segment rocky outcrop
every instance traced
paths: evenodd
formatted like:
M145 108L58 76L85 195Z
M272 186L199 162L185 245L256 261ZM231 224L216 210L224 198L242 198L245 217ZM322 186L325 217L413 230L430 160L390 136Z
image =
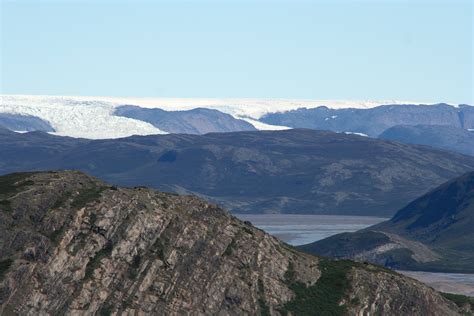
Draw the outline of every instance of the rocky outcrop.
M44 315L53 314L72 314L127 315L140 314L171 315L182 314L205 315L213 314L224 315L250 314L271 315L338 314L368 315L377 312L387 315L456 315L461 311L455 304L418 282L375 266L343 261L330 261L299 252L249 224L241 222L223 210L196 197L168 194L145 188L116 188L79 172L64 172L11 174L0 178L0 314Z

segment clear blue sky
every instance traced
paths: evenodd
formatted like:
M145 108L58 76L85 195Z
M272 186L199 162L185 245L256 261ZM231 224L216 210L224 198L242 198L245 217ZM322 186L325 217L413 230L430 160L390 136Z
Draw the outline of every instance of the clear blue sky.
M1 55L2 93L17 94L208 97L257 97L347 99L400 99L420 101L443 101L473 104L473 0L363 1L144 1L45 1L1 0L2 4L1 27Z

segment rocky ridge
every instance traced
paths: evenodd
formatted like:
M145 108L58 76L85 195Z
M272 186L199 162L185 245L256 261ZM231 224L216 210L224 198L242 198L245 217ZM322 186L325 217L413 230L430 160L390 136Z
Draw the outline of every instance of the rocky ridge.
M414 280L375 266L354 263L349 261L332 261L299 252L249 224L241 222L225 211L196 197L167 194L147 188L118 188L81 173L73 171L40 173L18 173L0 177L0 262L0 314L46 315L51 314L94 314L107 315L160 314L220 314L301 315L312 313L367 315L377 312L387 315L456 315L463 312L458 306L431 289Z

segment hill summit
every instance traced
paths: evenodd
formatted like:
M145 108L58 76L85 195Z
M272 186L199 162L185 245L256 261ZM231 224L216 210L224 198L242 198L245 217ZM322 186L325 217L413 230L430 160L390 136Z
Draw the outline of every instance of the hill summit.
M117 188L77 171L40 173L17 173L0 177L0 314L7 314L154 314L166 315L185 314L205 315L212 314L226 315L247 314L273 315L344 314L425 315L430 314L457 315L462 312L459 307L436 292L416 281L379 267L346 261L333 261L302 253L247 223L241 222L225 211L196 197L167 194L147 188Z

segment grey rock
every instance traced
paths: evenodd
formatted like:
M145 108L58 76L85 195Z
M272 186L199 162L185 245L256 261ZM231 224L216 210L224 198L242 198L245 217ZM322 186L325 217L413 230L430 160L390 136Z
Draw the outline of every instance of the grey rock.
M360 315L379 312L388 315L459 315L462 310L435 291L414 280L375 266L344 262L335 262L301 253L263 232L238 220L225 211L196 197L171 195L145 188L116 188L81 173L68 171L53 173L11 174L0 178L0 195L12 203L12 209L1 211L0 260L2 269L0 276L0 314L45 315L61 314L140 315L148 314L159 315L248 315L265 314L273 315L318 313ZM38 246L35 237L44 239L42 247L47 249L45 260L32 256L25 260L23 254ZM13 250L7 243L21 230L29 236L22 247ZM45 205L40 221L30 221L30 216L39 205ZM327 282L336 275L338 282Z

